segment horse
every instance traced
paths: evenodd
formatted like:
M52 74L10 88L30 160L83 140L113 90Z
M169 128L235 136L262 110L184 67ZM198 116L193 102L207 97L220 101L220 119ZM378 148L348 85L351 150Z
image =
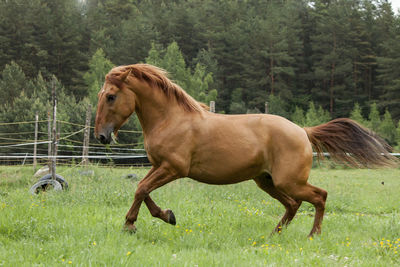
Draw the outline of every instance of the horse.
M328 152L333 160L354 167L384 167L397 166L397 159L390 155L391 147L376 134L352 120L343 117L314 127L303 128L284 118L276 115L264 114L223 115L207 111L204 104L198 102L168 78L166 70L147 64L136 64L114 67L105 77L105 82L98 95L98 103L95 124L95 136L102 144L109 144L120 128L135 111L142 127L145 149L152 167L145 177L138 183L133 203L126 216L124 230L136 232L136 222L141 205L143 201L152 215L172 225L176 224L175 214L169 209L162 210L149 196L152 191L172 181L186 177L208 184L220 185L237 183L252 179L258 187L283 204L286 210L273 232L279 232L291 222L303 200L311 203L315 208L314 222L309 236L320 234L327 196L327 191L307 183L313 160L313 146L319 158L324 158L324 152Z

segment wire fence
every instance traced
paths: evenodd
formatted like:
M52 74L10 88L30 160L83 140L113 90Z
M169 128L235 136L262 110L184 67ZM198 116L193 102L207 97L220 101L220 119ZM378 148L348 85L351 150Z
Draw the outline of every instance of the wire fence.
M34 128L35 121L17 122L8 122L0 123L0 165L33 165L35 159L38 165L46 165L51 159L55 157L58 165L73 165L80 164L85 157L89 160L91 164L101 165L126 166L146 166L150 165L145 150L136 148L143 144L139 142L135 143L114 144L107 146L94 142L89 142L89 152L87 156L83 155L84 144L82 136L86 126L82 124L68 122L57 119L57 124L61 125L68 125L74 130L66 132L59 132L57 140L57 156L50 156L49 149L51 142L47 132L41 131L36 131L39 138L35 140L35 131L10 132L9 126L30 125L30 128ZM136 134L139 140L142 131L124 130L120 130L121 133L132 134ZM48 123L48 120L41 120L36 123ZM90 127L92 135L94 127ZM36 154L33 152L36 145Z
M76 139L77 135L82 134L85 129L86 125L57 120L57 123L68 125L75 127L74 131L60 133L57 142L57 156L50 156L49 151L49 146L51 142L47 132L39 131L37 132L42 139L34 140L35 131L8 132L5 128L11 125L21 125L30 124L34 125L35 121L0 123L0 165L33 165L36 158L38 165L46 165L51 159L55 157L58 165L73 165L80 164L84 158L83 151L85 147L83 142ZM89 153L86 157L91 164L113 166L127 167L132 166L150 166L145 150L136 147L143 144L139 142L135 143L114 144L107 146L97 143L89 143ZM142 135L141 131L127 130L120 130L121 133L134 134ZM400 153L391 153L393 156L400 157ZM48 120L42 120L37 123L48 123ZM329 157L329 153L324 153L324 156ZM36 144L36 155L33 151ZM94 127L90 127L92 134Z

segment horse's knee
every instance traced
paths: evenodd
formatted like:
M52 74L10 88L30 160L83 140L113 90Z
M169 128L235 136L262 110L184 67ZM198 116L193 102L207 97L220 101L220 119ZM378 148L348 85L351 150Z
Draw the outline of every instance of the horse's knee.
M291 206L292 210L293 210L297 211L301 205L302 203L302 201L295 200L293 204L292 202L292 208Z
M294 199L288 197L287 196L285 205L287 209L292 210L297 210L298 207L296 206L298 206L297 203Z
M148 190L147 190L146 186L142 185L139 185L137 189L136 190L135 195L135 199L142 200L144 200L149 194Z

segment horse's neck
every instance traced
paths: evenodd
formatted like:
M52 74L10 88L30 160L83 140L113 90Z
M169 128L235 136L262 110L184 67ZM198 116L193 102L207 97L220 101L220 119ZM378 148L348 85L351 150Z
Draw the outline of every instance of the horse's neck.
M144 97L140 97L136 106L136 113L138 117L145 135L150 133L161 125L165 124L168 120L172 119L178 119L183 110L179 107L177 103L173 103L165 101L161 98Z

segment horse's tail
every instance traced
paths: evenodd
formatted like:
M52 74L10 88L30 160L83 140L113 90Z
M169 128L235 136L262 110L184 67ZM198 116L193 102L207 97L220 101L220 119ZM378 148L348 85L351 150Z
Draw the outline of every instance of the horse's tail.
M339 118L317 126L304 128L312 145L319 159L324 159L324 152L328 152L330 157L336 162L359 168L362 167L393 167L398 166L398 162L397 158L391 155L392 147L375 133L369 129L365 128L353 120L344 118Z

